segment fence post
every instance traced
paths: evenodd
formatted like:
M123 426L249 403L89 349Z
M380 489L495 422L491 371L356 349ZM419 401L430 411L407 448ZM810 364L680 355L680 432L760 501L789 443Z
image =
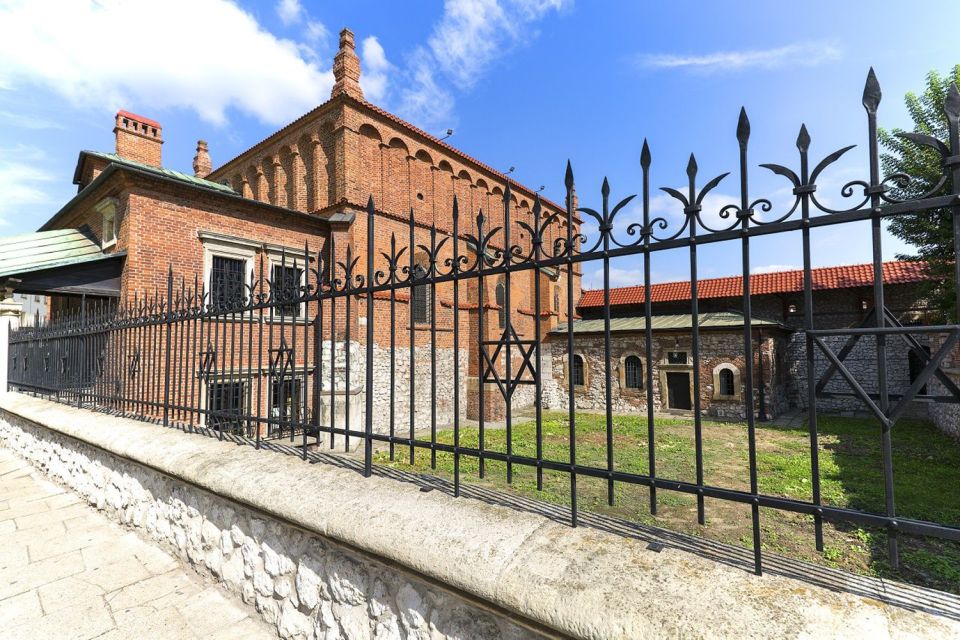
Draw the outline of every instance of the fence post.
M173 324L173 274L172 263L168 268L166 309L167 313L164 316L164 322L161 326L165 327L165 350L164 367L165 373L164 392L163 415L163 427L169 427L169 416L171 381L171 332Z
M0 290L0 395L8 393L9 345L10 333L19 327L19 322L22 304L13 300L11 292Z

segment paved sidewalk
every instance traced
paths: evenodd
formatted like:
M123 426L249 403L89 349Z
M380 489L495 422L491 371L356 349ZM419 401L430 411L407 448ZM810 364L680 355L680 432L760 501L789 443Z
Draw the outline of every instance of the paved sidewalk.
M43 479L29 464L0 447L0 635L5 640L30 639L57 640L176 639L244 639L277 638L271 629L196 574L185 570L173 556L117 525L79 499L76 495Z

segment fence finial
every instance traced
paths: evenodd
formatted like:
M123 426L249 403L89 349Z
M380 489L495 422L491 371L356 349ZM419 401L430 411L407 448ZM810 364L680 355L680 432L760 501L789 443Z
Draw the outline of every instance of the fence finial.
M802 124L797 138L796 145L800 152L804 152L808 151L811 139L805 124Z
M649 147L648 142L646 138L644 138L640 159L642 169L648 169L651 163L651 153Z
M880 102L882 95L879 83L873 68L871 67L868 73L863 94L862 103L867 112L872 114L876 113L877 108Z
M738 122L736 134L737 139L741 146L746 144L750 135L750 124L744 107L741 107Z
M955 119L960 118L960 91L956 82L952 82L948 90L944 108L946 114L948 118Z

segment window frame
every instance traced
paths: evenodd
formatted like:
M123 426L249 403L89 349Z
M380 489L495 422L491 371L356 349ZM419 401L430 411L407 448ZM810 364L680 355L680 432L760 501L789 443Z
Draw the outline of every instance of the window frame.
M292 259L289 256L277 258L271 254L268 263L269 277L270 281L274 282L274 271L279 268L300 270L297 284L298 290L302 293L304 287L306 282L306 275L307 271L302 264L302 260ZM296 313L283 313L283 305L273 305L273 313L275 318L294 319L301 320L307 318L307 303L302 301L294 303L287 303L290 305L296 304L297 308Z
M738 401L742 399L743 387L740 369L735 365L728 362L717 364L713 371L713 400L729 400ZM724 393L723 384L723 378L726 373L732 376L733 394Z
M574 388L581 390L589 386L590 382L589 366L586 357L580 352L574 352L573 356L580 359L582 375L582 383L578 383L574 379ZM563 361L565 386L571 381L570 361L569 356L564 355Z
M429 281L418 284L414 284L410 290L410 321L412 325L428 325L431 321L431 313L433 301L431 294L431 287ZM416 263L413 268L413 272L410 277L414 281L427 278L428 272L427 268L421 263ZM423 301L422 305L423 313L423 318L419 319L417 296L423 296Z
M644 377L646 365L643 358L639 354L632 352L624 354L621 358L620 379L622 392L631 393L638 393L645 390L645 381ZM629 385L631 381L629 371L629 366L631 359L636 359L637 372L636 385Z
M114 246L118 243L119 227L119 201L113 197L108 197L97 203L94 208L101 216L101 249L106 249ZM109 227L109 238L107 231Z
M219 379L215 379L204 383L202 402L201 426L210 429L219 430L219 422L213 422L211 418L218 420L223 420L226 425L230 423L229 418L222 416L212 417L209 412L216 411L221 411L221 409L212 409L211 404L211 393L215 387L229 385L240 385L240 409L236 412L237 418L233 430L228 431L232 433L243 432L239 435L246 435L248 416L250 405L250 384L248 380L238 378L226 377ZM231 412L223 412L231 415Z
M207 234L201 234L200 238L204 249L203 274L203 281L208 301L213 302L212 278L214 257L240 260L244 261L244 296L249 293L246 289L254 279L254 269L256 253L260 246L257 242L221 237L217 237Z

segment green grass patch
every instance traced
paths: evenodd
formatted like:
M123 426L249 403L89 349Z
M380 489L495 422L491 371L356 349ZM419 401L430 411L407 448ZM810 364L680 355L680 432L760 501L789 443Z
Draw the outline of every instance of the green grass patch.
M762 542L764 549L860 573L889 576L960 593L960 545L943 541L901 536L901 571L892 574L886 561L886 534L846 525L825 524L825 551L819 554L814 548L812 518L764 509L762 517ZM891 431L897 515L960 526L960 470L960 445L923 421L902 421ZM885 505L881 429L876 420L822 416L818 419L821 498L825 504L882 513ZM747 546L752 544L750 512L746 505L707 499L707 525L696 524L696 500L692 495L658 490L658 516L650 516L647 487L617 482L612 506L608 504L606 480L578 476L579 508ZM812 499L811 447L807 427L793 429L758 423L756 429L758 480L761 493L808 501ZM706 484L749 491L748 435L746 424L704 421L702 431L703 471ZM478 459L460 456L461 482L475 483L558 504L570 503L570 477L565 473L543 471L543 489L538 491L536 469L513 464L513 483L506 484L506 463L487 460L485 478L480 480ZM659 478L696 482L696 444L692 422L681 419L658 419L655 423L656 472ZM649 447L647 423L643 416L616 415L612 423L613 465L616 470L641 474L649 473ZM577 463L602 468L608 467L608 434L604 415L577 414L575 437ZM568 464L571 441L567 415L546 412L541 423L543 458ZM431 468L429 451L419 450L411 467L406 449L399 448L393 463L384 452L377 455L377 463L452 479L455 465L452 454L438 453L436 470ZM537 456L537 430L534 421L513 425L511 443L515 456ZM484 450L507 452L507 431L488 427L484 434ZM460 446L478 449L480 436L476 428L461 428ZM437 433L438 442L453 444L453 431L444 430Z

